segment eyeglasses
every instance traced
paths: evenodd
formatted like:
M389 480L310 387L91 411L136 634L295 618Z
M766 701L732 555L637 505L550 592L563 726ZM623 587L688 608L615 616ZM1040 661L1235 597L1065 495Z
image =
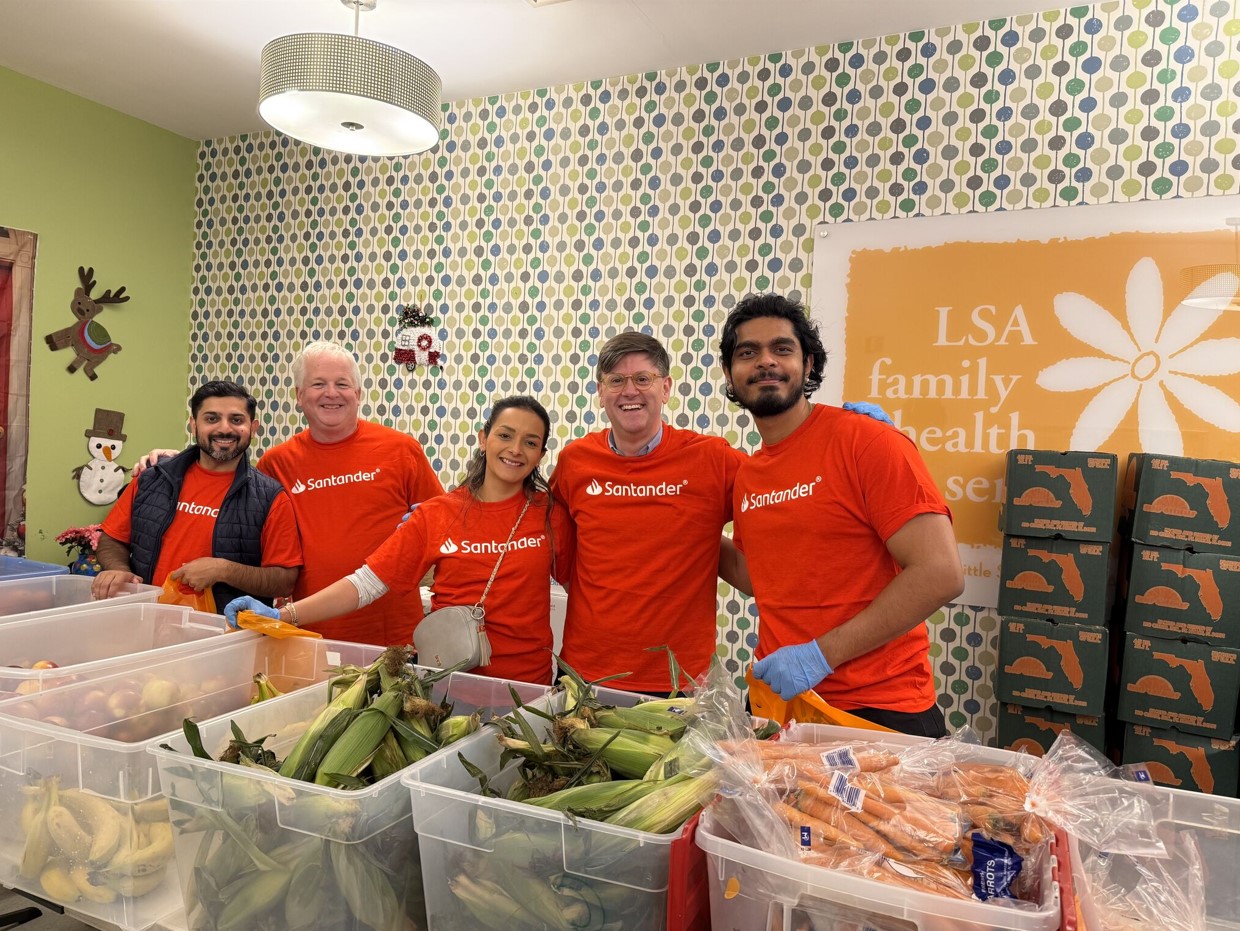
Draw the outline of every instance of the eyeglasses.
M615 393L622 391L630 380L635 388L639 390L648 390L660 380L665 377L654 372L643 371L627 375L616 373L610 373L602 376L600 382L604 389L610 392Z

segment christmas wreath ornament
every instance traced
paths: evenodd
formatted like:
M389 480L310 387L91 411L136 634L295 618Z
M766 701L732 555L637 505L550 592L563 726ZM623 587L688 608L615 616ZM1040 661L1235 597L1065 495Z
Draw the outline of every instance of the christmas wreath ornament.
M398 364L404 365L411 373L420 365L440 366L444 352L436 331L433 327L433 318L421 307L411 304L399 308L400 314L400 323L395 336L394 361Z

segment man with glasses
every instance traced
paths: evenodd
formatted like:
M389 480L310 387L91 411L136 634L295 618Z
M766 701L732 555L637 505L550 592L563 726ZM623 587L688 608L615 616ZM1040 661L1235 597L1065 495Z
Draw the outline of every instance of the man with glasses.
M623 672L631 674L608 685L631 691L666 694L672 686L666 654L650 647L669 646L686 673L695 677L704 672L717 649L716 599L721 531L732 518L732 491L735 475L745 456L722 439L671 426L661 416L671 390L669 355L656 339L631 330L610 338L600 350L597 368L599 396L611 426L571 442L561 451L549 483L576 523L577 553L569 586L562 658L588 680Z

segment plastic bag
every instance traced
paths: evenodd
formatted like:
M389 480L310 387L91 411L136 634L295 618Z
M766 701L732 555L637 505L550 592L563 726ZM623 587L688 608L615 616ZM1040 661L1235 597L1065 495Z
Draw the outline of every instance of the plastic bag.
M1074 839L1073 844L1073 869L1078 900L1089 931L1130 931L1155 927L1162 931L1207 931L1204 866L1199 847L1191 831L1172 833L1165 841L1167 857L1133 856L1100 852Z
M959 899L980 900L1024 910L1044 908L1042 881L1049 874L1051 831L1024 807L1025 774L991 762L995 753L961 738L919 743L909 747L871 731L844 732L798 723L785 729L779 740L760 744L754 741L723 745L734 757L725 767L724 802L711 809L711 831L721 828L737 841L773 854L899 886Z
M283 639L293 637L321 638L322 634L314 631L298 627L278 619L270 618L253 611L244 610L237 612L237 626L241 629L253 630L276 639Z
M890 732L887 728L833 707L812 690L808 690L786 702L765 683L754 676L751 668L746 670L750 707L754 715L785 725L794 720L803 723L815 723Z
M1166 849L1156 828L1158 796L1142 789L1140 785L1122 780L1119 770L1095 749L1069 731L1063 731L1035 768L1031 778L1026 808L1099 851L1140 856L1166 856Z
M209 613L217 613L214 596L210 587L200 591L177 581L170 574L163 583L163 589L157 600L161 603L186 606L198 611Z

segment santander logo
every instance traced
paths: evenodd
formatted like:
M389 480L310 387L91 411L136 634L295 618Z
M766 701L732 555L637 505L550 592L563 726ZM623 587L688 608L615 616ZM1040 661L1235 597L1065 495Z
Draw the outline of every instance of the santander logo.
M459 548L455 542L449 537L441 546L439 549L440 553L446 555L451 555L458 552Z
M306 487L299 478L292 486L289 490L294 494L300 494L306 490Z
M596 496L602 493L604 489L595 478L587 487L587 493L592 496Z
M310 490L316 490L355 483L375 481L381 471L380 467L372 471L362 470L351 473L336 475L330 475L320 479L311 479L304 483L300 479L296 480L289 490L295 495Z
M678 495L689 484L687 479L678 482L640 483L625 483L608 481L601 483L595 478L586 488L586 492L592 496L639 497L665 497Z
M816 488L822 481L822 476L818 475L812 483L799 483L788 488L762 493L749 493L743 497L739 511L745 512L754 507L754 509L812 496Z

